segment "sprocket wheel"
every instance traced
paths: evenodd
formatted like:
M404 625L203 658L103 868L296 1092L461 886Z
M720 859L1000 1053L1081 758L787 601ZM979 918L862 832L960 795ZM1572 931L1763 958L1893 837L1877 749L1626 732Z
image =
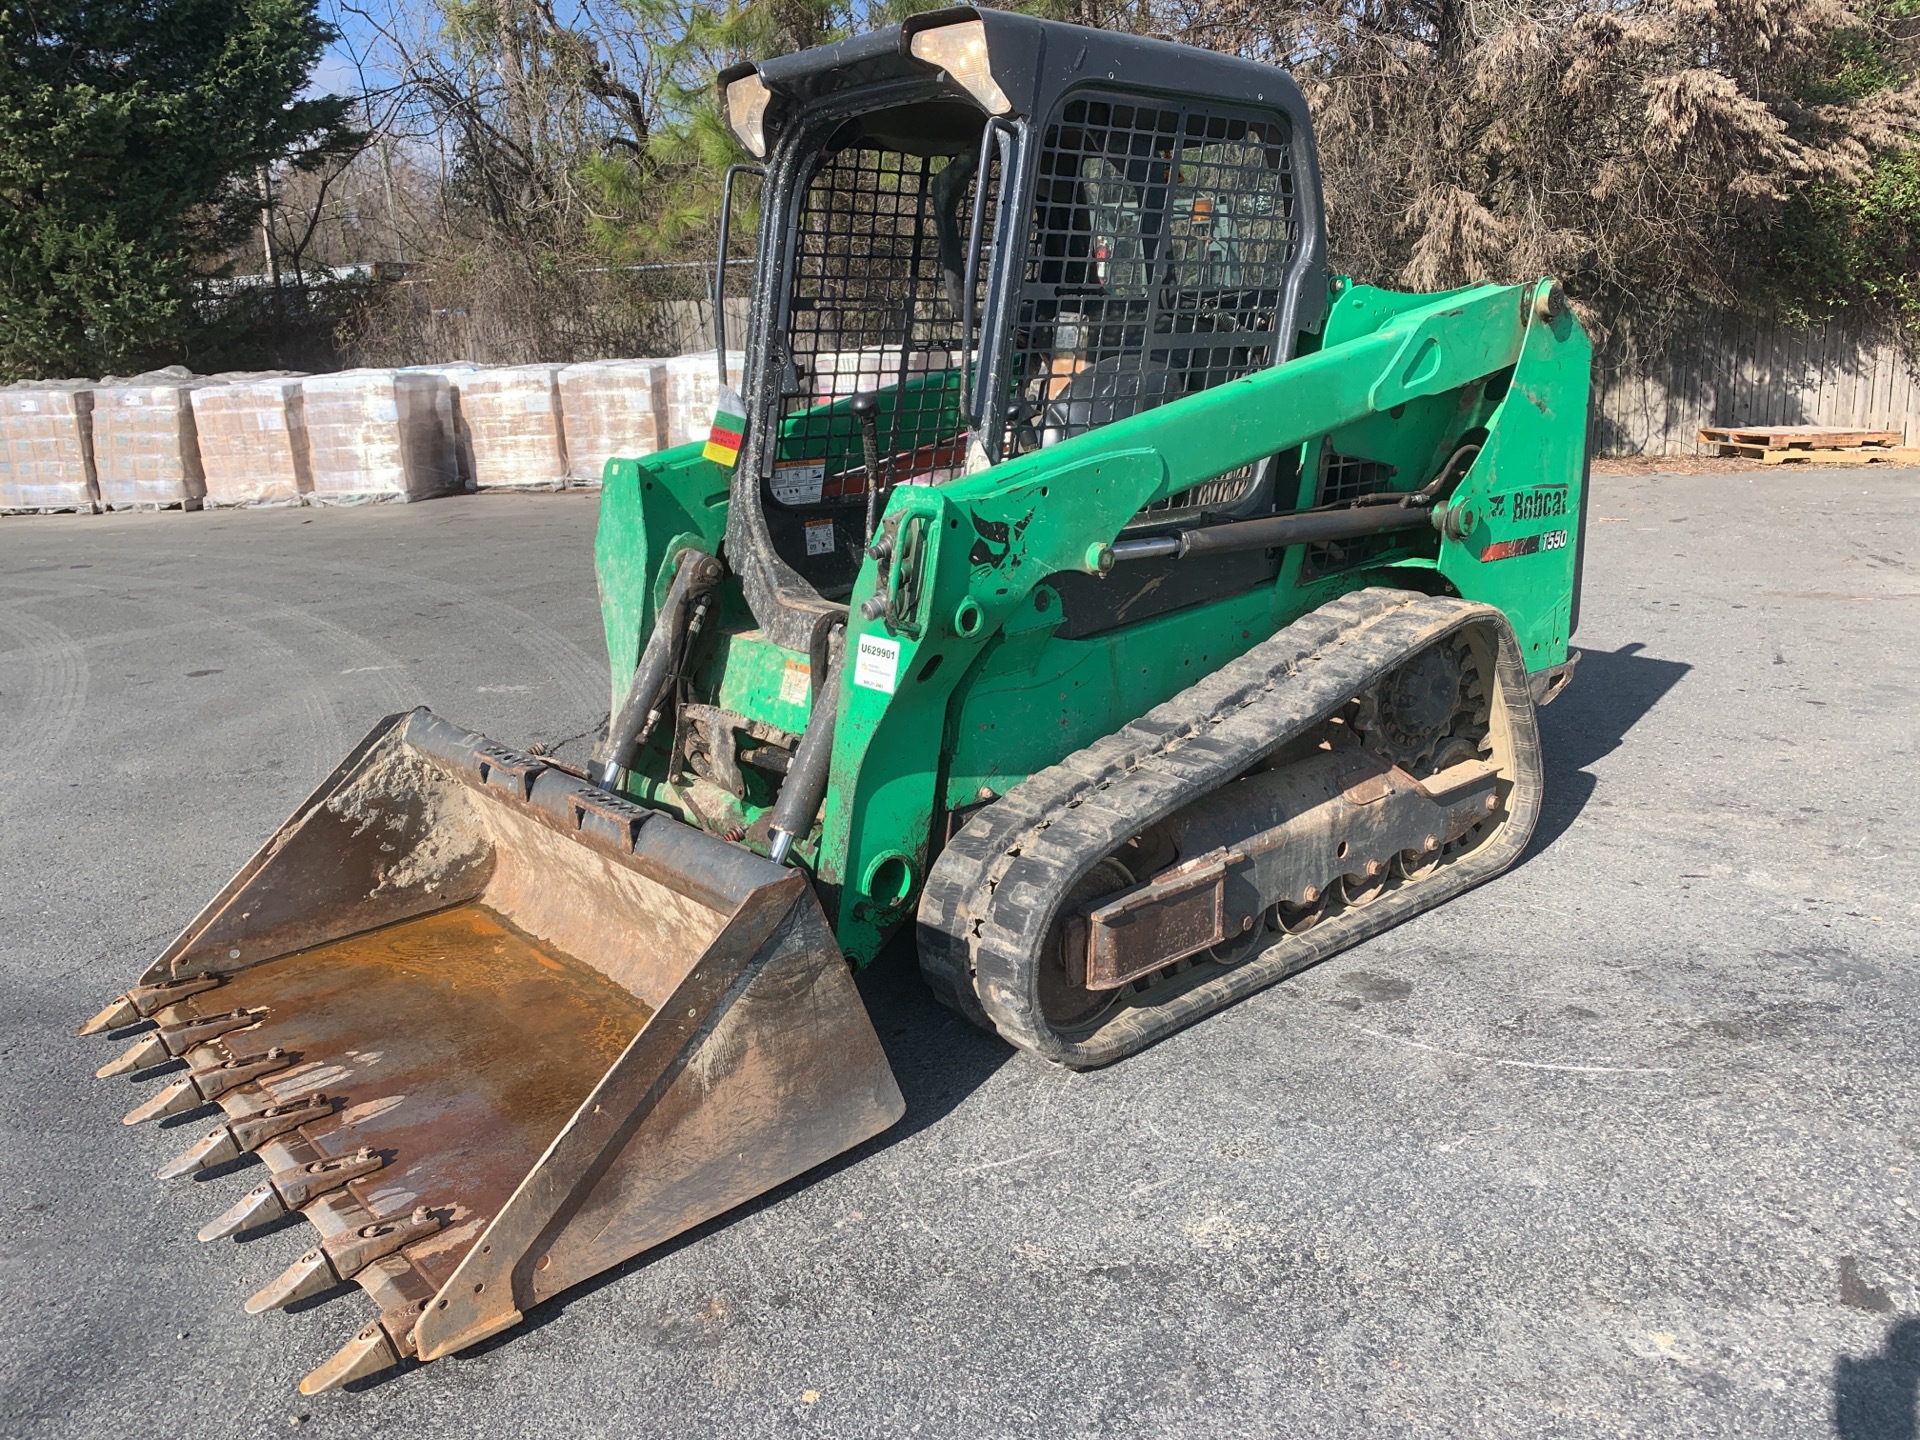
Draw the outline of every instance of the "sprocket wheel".
M1434 767L1436 749L1456 731L1474 705L1468 682L1474 667L1470 653L1462 640L1451 639L1431 645L1392 671L1362 697L1353 723L1357 736L1368 750L1419 775Z

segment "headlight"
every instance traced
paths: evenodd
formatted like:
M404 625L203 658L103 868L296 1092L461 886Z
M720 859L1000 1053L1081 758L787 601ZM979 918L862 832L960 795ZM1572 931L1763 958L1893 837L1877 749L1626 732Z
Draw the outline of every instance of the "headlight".
M1006 114L1012 110L1011 103L994 79L990 68L984 22L973 20L919 31L912 36L909 49L914 57L944 70L991 114Z
M767 149L764 125L771 92L757 74L749 74L728 84L725 91L726 118L731 130L754 157L765 159Z

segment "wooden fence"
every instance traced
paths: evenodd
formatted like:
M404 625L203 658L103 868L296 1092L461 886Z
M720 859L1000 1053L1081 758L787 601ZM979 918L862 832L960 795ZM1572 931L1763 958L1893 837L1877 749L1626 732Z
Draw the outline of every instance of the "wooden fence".
M1840 424L1902 431L1910 444L1920 444L1920 360L1891 337L1835 323L1810 327L1789 327L1743 317L1723 317L1697 323L1655 348L1617 339L1595 362L1595 454L1607 456L1710 453L1695 438L1700 425Z

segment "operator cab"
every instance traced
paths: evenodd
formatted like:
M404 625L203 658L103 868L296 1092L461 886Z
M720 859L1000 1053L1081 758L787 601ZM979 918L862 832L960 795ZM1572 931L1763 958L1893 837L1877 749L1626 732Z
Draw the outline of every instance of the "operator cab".
M869 544L870 503L900 484L937 484L1284 361L1320 322L1325 283L1318 183L1305 107L1290 79L1268 67L1154 42L969 8L934 13L860 39L723 73L721 87L734 132L766 165L745 385L748 435L736 471L727 547L756 617L778 642L803 649L820 620L840 612ZM1243 517L1273 509L1276 465L1270 461L1221 476L1162 502L1135 525Z

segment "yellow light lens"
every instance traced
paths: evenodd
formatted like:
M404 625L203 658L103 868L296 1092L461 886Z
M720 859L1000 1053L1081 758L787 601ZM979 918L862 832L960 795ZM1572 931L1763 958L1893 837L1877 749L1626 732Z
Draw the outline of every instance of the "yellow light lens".
M1011 102L995 81L991 72L984 24L978 19L921 31L913 35L910 45L911 55L945 71L991 114L1006 114L1012 110Z
M727 84L725 98L728 124L735 135L754 157L764 159L767 153L764 125L767 107L771 97L769 90L757 74L750 74Z

